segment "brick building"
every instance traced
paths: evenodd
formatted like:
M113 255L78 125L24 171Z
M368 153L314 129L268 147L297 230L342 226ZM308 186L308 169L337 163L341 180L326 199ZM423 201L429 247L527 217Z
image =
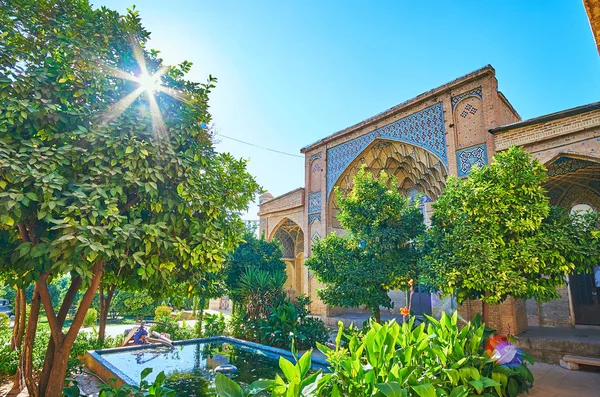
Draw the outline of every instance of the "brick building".
M467 176L474 165L484 165L493 159L494 154L513 145L521 146L547 166L549 177L547 184L552 203L570 208L600 210L600 102L524 121L498 88L494 69L489 65L418 96L301 149L305 157L305 186L277 197L267 193L261 196L259 205L260 229L269 240L275 238L281 240L288 274L288 290L290 295L307 294L313 299L312 311L325 316L341 314L346 310L326 306L316 297L317 281L304 265L314 242L330 233L344 234L336 217L337 207L333 191L336 186L346 189L350 188L354 175L363 164L372 172L377 173L384 169L398 179L401 190L408 196L422 195L421 204L426 223L431 217L431 205L444 191L447 175ZM514 334L526 329L527 324L558 326L600 322L600 308L595 281L592 275L580 276L575 275L569 278L570 283L560 290L562 299L548 303L509 301L493 309L494 327L507 331L508 326ZM453 301L428 294L417 294L418 310L435 314L453 307ZM469 302L459 309L466 318L474 315L481 307L480 302ZM404 305L405 297L401 291L389 293L396 307Z

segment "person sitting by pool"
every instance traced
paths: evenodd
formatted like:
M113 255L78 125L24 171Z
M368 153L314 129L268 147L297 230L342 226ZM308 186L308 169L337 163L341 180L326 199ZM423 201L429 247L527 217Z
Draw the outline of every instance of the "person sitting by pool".
M148 335L148 333L145 329L143 324L141 324L139 329L135 332L134 337L134 344L145 344L147 343L146 339Z

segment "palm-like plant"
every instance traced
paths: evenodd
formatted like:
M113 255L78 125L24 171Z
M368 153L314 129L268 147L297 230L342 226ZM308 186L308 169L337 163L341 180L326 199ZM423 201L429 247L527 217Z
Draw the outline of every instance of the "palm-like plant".
M242 275L236 293L241 297L246 307L246 313L250 319L266 318L269 314L269 308L278 306L285 296L284 290L284 286L287 276L282 272L271 272L260 269L256 267L249 267Z

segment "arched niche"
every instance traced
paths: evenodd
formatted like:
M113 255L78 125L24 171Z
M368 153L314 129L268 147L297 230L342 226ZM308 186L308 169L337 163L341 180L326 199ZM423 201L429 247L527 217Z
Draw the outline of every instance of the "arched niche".
M377 175L384 171L389 175L394 176L398 182L397 187L408 197L415 197L419 194L426 198L424 203L434 201L444 191L447 174L447 170L441 160L430 152L422 148L401 142L382 139L377 139L362 152L344 171L334 185L344 192L352 190L354 178L361 167L365 166L367 171ZM338 210L337 201L333 190L328 199L328 215L333 229L339 229L340 226L336 216Z

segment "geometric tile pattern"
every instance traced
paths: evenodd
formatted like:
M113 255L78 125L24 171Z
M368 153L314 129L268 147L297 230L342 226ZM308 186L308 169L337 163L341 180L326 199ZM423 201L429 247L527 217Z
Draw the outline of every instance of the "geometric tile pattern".
M319 212L320 213L309 214L308 217L308 226L312 225L315 221L317 221L321 222L321 213Z
M308 213L311 214L316 213L320 213L322 208L322 196L320 191L314 193L310 193L308 197Z
M313 245L321 239L321 237L319 233L315 231L312 235L311 239L312 245Z
M446 166L448 165L444 124L443 107L441 101L427 108L359 137L331 148L327 150L327 197L328 197L336 181L344 171L361 152L372 142L377 138L381 138L409 143L427 150L436 155Z
M555 176L563 175L574 172L578 170L586 168L596 164L596 163L584 160L566 157L560 157L549 165L547 168L547 175L552 177Z
M457 156L458 176L461 177L465 176L469 174L473 166L482 167L488 163L486 145L484 144L479 146L478 146L461 150L457 152Z
M318 158L319 159L323 158L322 157L322 152L318 152L318 153L312 155L309 159L309 164L313 162L312 161Z
M451 101L453 110L456 105L456 104L466 97L470 97L475 96L480 98L481 100L482 96L482 89L483 88L479 87L472 90L454 97L452 97ZM476 113L477 109L475 109Z

